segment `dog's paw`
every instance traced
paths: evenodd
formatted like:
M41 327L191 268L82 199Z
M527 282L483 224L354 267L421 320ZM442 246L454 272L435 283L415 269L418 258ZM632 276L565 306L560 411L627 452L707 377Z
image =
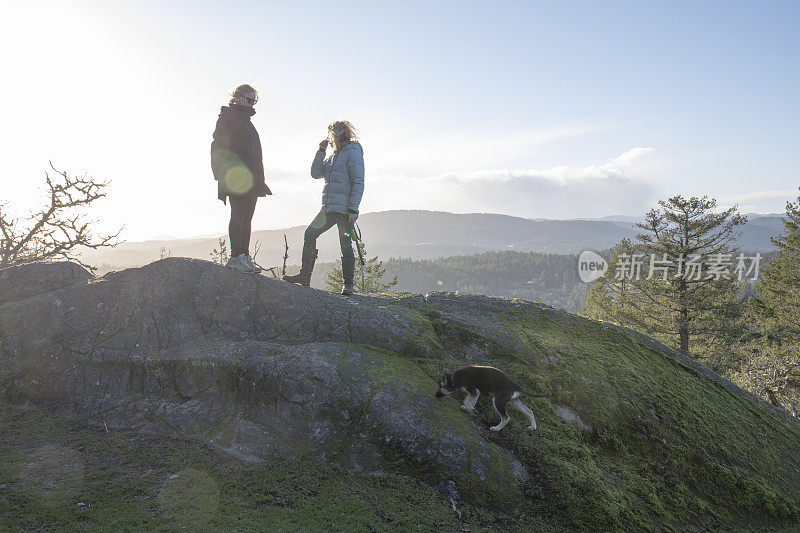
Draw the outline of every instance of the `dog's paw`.
M493 426L489 428L492 431L499 432L501 428L498 426Z
M527 427L527 428L529 431L533 431L537 429L537 427L535 424Z

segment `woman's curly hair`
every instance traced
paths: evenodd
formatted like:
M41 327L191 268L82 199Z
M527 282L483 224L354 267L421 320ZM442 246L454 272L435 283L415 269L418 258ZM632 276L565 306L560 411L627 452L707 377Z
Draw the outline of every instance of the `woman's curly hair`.
M349 142L357 140L357 134L354 126L349 121L335 121L328 126L328 141L336 152Z

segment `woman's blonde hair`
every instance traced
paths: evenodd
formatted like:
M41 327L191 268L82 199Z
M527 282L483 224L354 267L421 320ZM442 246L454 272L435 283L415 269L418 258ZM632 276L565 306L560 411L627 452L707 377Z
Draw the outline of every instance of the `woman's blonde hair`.
M328 141L336 152L349 142L357 140L357 134L353 125L347 121L335 121L328 126Z
M246 83L233 89L230 94L231 98L228 105L238 105L248 107L253 107L258 100L258 93L256 89Z

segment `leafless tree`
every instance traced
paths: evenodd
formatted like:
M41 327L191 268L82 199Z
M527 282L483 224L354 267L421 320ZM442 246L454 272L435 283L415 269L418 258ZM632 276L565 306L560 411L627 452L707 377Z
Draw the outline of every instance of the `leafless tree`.
M286 234L284 234L284 244L285 248L284 252L282 270L282 276L286 276L286 265L289 254L288 253L289 249L288 242Z
M56 169L51 162L50 167L55 174L45 171L45 181L47 189L47 199L42 207L33 211L24 220L9 216L7 203L0 203L0 268L24 263L57 259L70 259L94 271L91 266L84 263L78 258L81 248L95 248L116 246L122 228L113 234L95 234L92 230L93 221L85 218L84 210L97 200L106 196L105 189L109 184L86 175L74 176Z
M258 254L261 248L261 244L259 240L256 240L254 246L254 251L252 257L254 264L264 270L268 270L272 273L273 277L277 277L274 270L275 267L262 267L256 260Z

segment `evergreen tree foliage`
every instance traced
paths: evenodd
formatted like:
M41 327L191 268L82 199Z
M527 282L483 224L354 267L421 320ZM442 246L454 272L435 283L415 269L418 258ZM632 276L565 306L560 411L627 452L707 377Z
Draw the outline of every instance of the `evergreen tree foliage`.
M368 293L378 293L385 292L397 285L397 276L387 282L383 279L386 275L386 270L381 261L376 257L366 260L364 265L361 265L360 261L356 258L354 284L356 292L363 294ZM341 261L339 261L334 269L328 272L325 283L325 289L334 292L340 292L342 288L343 284ZM362 256L366 257L366 248L363 241L358 241L358 247L360 248Z
M766 260L765 268L757 287L757 294L754 303L759 328L764 335L767 342L781 345L800 346L800 195L795 203L788 201L784 221L784 233L771 239L778 250Z
M577 274L577 256L570 254L553 254L538 252L491 251L479 254L459 255L423 260L414 260L407 258L390 258L385 263L387 272L398 277L398 291L425 293L431 291L450 291L508 297L515 297L542 302L576 311L582 306L589 286L580 280Z
M229 252L227 246L227 242L225 238L222 237L218 239L218 248L214 248L210 254L212 261L218 264L226 265L229 259Z
M733 243L738 236L737 229L747 221L735 207L719 211L715 199L675 196L659 203L659 208L649 211L644 222L636 224L642 231L633 243L624 239L613 251L608 270L604 277L594 282L583 312L590 317L612 321L636 329L675 347L684 353L703 359L713 367L729 346L737 341L743 332L745 304L740 294L737 259L744 260Z

